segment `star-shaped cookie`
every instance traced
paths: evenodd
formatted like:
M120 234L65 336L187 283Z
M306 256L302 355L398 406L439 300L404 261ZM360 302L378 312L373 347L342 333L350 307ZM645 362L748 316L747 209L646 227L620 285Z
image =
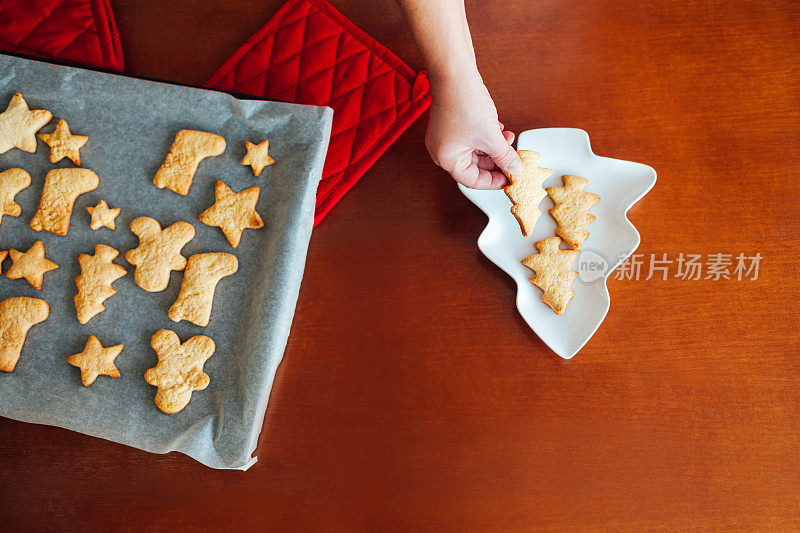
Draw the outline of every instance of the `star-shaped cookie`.
M87 207L86 209L91 216L90 228L96 231L102 227L106 227L112 230L115 230L115 219L120 213L120 208L111 209L108 205L105 200L100 200L96 207Z
M199 220L206 225L220 227L228 241L234 248L238 246L243 230L249 228L262 228L264 224L255 207L261 190L257 185L236 193L221 181L217 180L215 186L215 203L199 215Z
M43 280L43 275L47 272L59 268L59 265L45 258L45 253L43 241L36 241L27 252L20 252L14 249L10 249L9 253L13 262L5 275L10 279L16 279L25 278L35 289L41 289Z
M35 153L37 146L35 133L52 119L52 112L45 110L30 110L26 102L20 93L15 93L5 111L0 114L0 154L4 153L13 148L17 148L30 153Z
M247 153L241 161L241 165L250 165L255 176L259 176L265 166L268 166L276 162L274 159L268 155L269 141L265 139L262 143L257 144L246 142Z
M88 140L87 136L72 134L66 121L60 118L53 133L47 134L39 134L39 136L51 149L50 162L55 163L66 157L70 159L75 165L80 166L81 162L79 150Z
M121 377L120 373L114 364L114 360L120 353L124 346L120 344L115 346L104 348L97 337L91 335L87 341L84 349L81 353L75 354L67 358L67 362L81 370L81 380L84 386L90 386L96 379L100 375L105 375L117 378Z

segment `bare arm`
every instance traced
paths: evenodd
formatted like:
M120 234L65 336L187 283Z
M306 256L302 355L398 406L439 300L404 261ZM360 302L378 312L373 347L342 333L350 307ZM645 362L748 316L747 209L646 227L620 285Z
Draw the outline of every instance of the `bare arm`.
M446 170L459 182L469 187L487 189L501 188L507 181L500 169L513 173L521 170L521 161L510 144L513 140L513 132L504 131L493 102L478 72L463 0L397 0L405 14L430 73L433 102L425 143L434 162Z

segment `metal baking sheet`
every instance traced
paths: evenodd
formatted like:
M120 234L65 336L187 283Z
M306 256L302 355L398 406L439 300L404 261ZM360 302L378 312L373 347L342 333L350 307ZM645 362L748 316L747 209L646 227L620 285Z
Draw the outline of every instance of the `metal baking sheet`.
M45 275L43 288L38 292L25 281L0 277L0 300L18 295L45 299L51 308L48 320L31 328L14 373L0 372L0 415L17 420L59 426L156 453L180 451L211 467L245 469L255 462L254 453L276 369L283 355L299 291L313 219L315 196L328 144L333 113L331 108L239 99L224 93L161 83L0 55L0 111L4 110L14 92L21 92L32 109L49 109L55 117L40 133L52 131L58 118L65 118L74 134L88 135L89 141L81 150L82 166L98 173L100 187L77 198L68 236L33 231L28 225L38 205L48 170L74 166L66 159L54 165L49 162L49 147L39 140L35 155L14 149L0 155L0 171L21 167L32 175L32 184L15 197L23 211L20 217L3 216L0 226L0 250L26 250L37 240L44 241L47 257L61 267ZM217 287L210 324L206 327L169 320L167 311L178 295L183 273L173 271L167 290L150 294L133 283L133 268L123 256L139 242L128 226L136 216L152 216L165 227L181 219L194 225L196 236L183 248L183 255L217 251L232 253L239 259L239 272L222 280ZM154 404L155 388L144 381L143 374L158 361L149 339L161 328L174 330L183 341L199 333L213 338L217 349L203 369L212 378L207 390L195 392L188 406L177 415L162 414ZM177 131L183 127L221 134L228 144L224 154L201 161L187 197L153 186L152 178L164 159ZM79 253L93 253L96 243L108 244L121 252L116 261L129 271L113 284L118 293L105 301L106 310L82 326L77 320L74 300ZM266 227L245 230L239 248L231 248L220 229L200 223L197 216L214 202L214 181L220 178L236 191L255 185L262 187L257 207ZM125 344L116 362L123 378L99 377L91 387L82 387L79 370L65 362L69 355L81 352L89 335L96 335L105 346ZM270 153L277 161L255 178L250 168L239 163L245 152L245 141L258 142L270 139ZM121 210L115 229L90 230L87 209L102 199ZM5 259L3 273L11 264Z

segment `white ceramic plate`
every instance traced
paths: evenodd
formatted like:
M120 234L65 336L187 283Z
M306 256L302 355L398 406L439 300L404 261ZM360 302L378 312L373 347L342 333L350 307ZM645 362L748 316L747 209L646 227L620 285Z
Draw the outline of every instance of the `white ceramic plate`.
M643 164L597 156L592 152L588 135L584 130L568 128L548 128L524 131L518 138L517 149L533 150L541 154L539 164L554 171L553 175L545 181L544 186L563 186L562 175L573 174L585 177L589 182L585 190L598 194L602 199L589 211L598 218L588 226L589 236L582 246L581 254L572 268L580 273L571 286L575 293L564 315L558 316L541 300L542 290L530 283L533 272L520 262L525 258L538 252L533 242L555 235L556 223L548 211L554 205L548 196L539 204L542 214L528 238L522 236L518 223L510 211L511 203L503 191L479 191L460 186L461 192L490 217L488 224L478 239L478 247L489 259L514 279L517 285L517 306L522 317L533 330L556 354L566 359L573 357L593 335L607 314L610 304L606 280L613 270L633 253L640 243L639 233L626 217L627 210L652 188L656 180L656 170Z

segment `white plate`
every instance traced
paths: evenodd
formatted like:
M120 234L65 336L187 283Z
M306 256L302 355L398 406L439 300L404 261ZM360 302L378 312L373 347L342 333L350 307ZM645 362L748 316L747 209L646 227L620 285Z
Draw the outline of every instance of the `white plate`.
M533 242L555 235L556 223L548 211L554 205L548 196L539 204L542 214L528 238L522 236L518 223L510 211L511 203L503 191L481 191L459 186L464 195L488 215L489 221L477 242L483 254L517 282L517 306L522 317L533 330L556 354L566 359L573 357L593 335L607 314L610 304L606 280L613 270L633 253L640 243L639 233L626 217L627 210L652 188L656 180L656 170L643 164L597 156L592 152L588 135L584 130L568 128L546 128L525 131L518 136L517 149L533 150L541 154L539 164L554 171L553 175L545 181L544 186L563 186L562 175L573 174L585 177L589 182L585 190L598 194L602 199L589 211L598 218L588 226L589 236L582 246L581 254L572 268L580 273L571 286L575 293L564 315L558 316L541 300L542 290L530 283L533 272L520 262L525 258L538 252Z

